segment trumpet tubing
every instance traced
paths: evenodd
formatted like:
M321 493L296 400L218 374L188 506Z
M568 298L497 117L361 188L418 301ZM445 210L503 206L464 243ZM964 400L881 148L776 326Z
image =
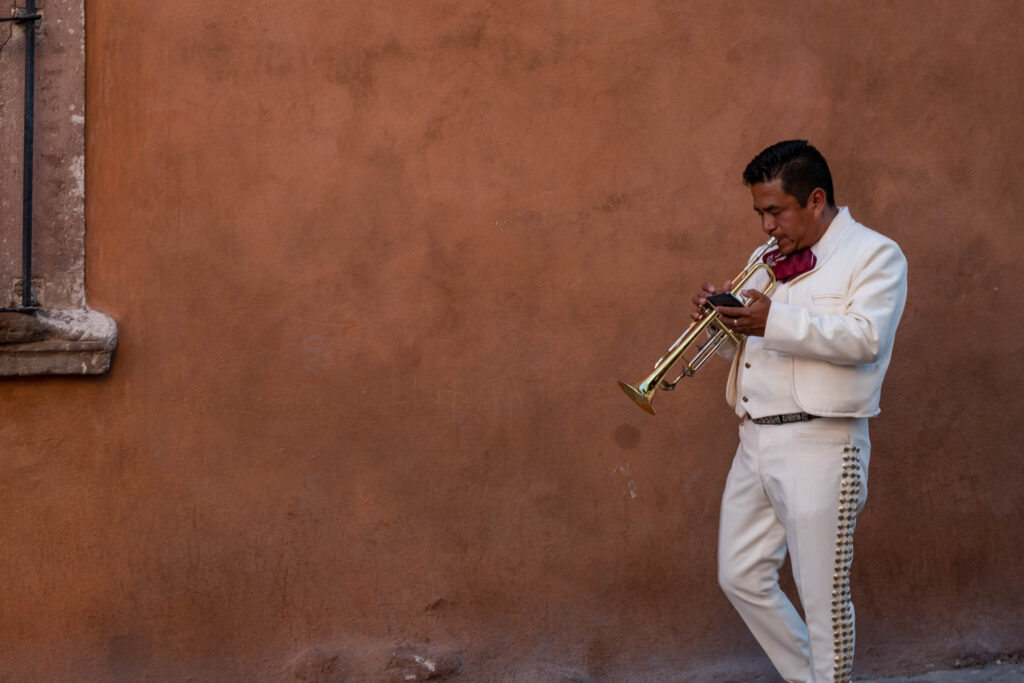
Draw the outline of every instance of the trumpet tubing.
M641 408L652 415L656 414L653 405L654 393L660 388L664 391L671 391L683 377L692 377L726 341L738 347L743 339L742 335L718 324L719 314L713 306L705 304L701 317L690 325L655 365L654 371L647 377L635 386L619 381L620 388ZM770 281L762 293L768 296L777 282L774 273L767 264L761 262L761 257L776 244L775 238L771 238L755 252L748 264L732 281L732 291L740 291L759 270L765 270ZM678 362L684 363L679 375L669 383L663 379ZM696 351L690 360L686 360L685 355L703 335L705 342L696 346ZM743 305L750 305L748 300Z

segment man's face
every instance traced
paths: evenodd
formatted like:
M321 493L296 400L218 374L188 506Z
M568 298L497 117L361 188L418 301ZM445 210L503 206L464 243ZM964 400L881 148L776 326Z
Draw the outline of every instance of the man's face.
M821 211L817 208L814 194L808 198L807 207L801 207L796 198L782 191L782 180L777 178L769 182L759 183L750 186L754 207L761 219L762 229L766 234L777 239L780 252L787 255L812 245L820 238L821 234L817 219Z

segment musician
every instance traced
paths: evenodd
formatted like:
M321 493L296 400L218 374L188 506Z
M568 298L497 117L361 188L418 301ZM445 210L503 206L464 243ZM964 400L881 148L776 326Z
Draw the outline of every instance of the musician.
M879 413L880 392L906 296L906 261L896 242L856 222L846 207L836 207L830 170L821 153L804 140L790 140L770 146L754 158L742 173L764 233L777 239L777 249L763 255L779 281L769 297L752 288L741 293L752 300L748 307L718 307L724 323L746 338L734 355L726 392L727 400L741 419L738 446L723 493L719 534L719 583L785 681L849 681L854 649L854 614L849 585L855 519L865 503L870 449L867 420ZM788 551L806 622L779 587L778 572ZM709 295L719 291L707 282L693 299L696 320Z

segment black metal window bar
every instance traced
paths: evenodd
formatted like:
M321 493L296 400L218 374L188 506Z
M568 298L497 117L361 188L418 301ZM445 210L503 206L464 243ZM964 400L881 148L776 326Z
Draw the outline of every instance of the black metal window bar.
M20 306L0 310L25 312L29 313L35 311L38 307L32 284L32 213L33 191L33 154L35 42L36 28L41 25L42 15L37 12L36 0L26 0L26 7L17 9L14 15L9 17L0 17L0 22L12 21L24 25L26 34L25 47L24 123L23 162L22 242L22 301Z

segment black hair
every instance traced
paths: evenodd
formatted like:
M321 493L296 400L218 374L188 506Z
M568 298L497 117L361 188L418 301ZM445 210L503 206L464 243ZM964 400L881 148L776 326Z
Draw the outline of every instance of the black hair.
M832 177L826 161L819 151L805 140L789 140L777 143L763 150L747 165L743 173L744 183L748 186L780 178L783 191L797 199L801 207L805 207L810 194L819 187L825 191L827 203L831 207L835 206Z

